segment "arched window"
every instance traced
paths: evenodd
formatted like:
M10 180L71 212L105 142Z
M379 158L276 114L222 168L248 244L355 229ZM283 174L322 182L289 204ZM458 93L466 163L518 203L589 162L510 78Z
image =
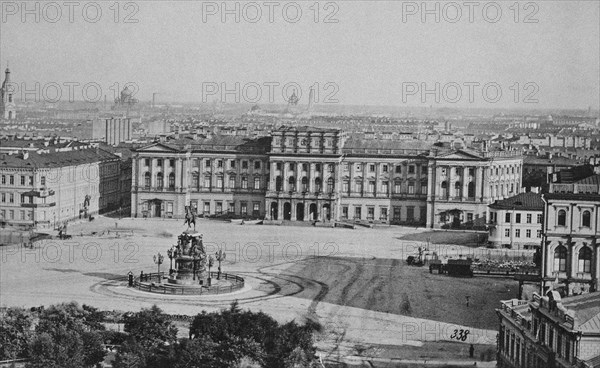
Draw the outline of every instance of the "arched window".
M288 182L289 186L289 190L291 191L295 191L295 184L296 182L294 177L292 176L293 177L289 177Z
M302 187L302 191L304 192L308 191L308 181L307 177L302 177L301 181Z
M566 248L563 246L559 246L555 249L554 256L554 271L562 272L566 272L566 268L567 252Z
M585 227L591 227L591 215L590 211L587 210L583 212L582 217L582 226Z
M322 182L321 178L316 178L315 181L315 191L317 192L321 192L322 190Z
M443 198L448 196L448 188L446 180L441 183L442 194L441 192Z
M468 197L470 198L474 198L475 196L475 186L473 182L470 182L468 185Z
M275 190L278 191L282 191L283 189L283 181L281 176L277 176L276 179L275 186L276 186Z
M333 178L329 178L327 181L327 190L329 193L333 193L334 191L334 180Z
M579 251L578 260L579 261L578 268L579 272L590 273L591 271L592 254L592 250L589 247L585 246Z
M174 173L170 173L169 176L169 188L174 189L175 187L175 175Z
M194 172L192 175L192 188L194 189L198 189L199 185L199 176L197 172Z
M150 188L151 184L151 174L148 172L147 171L144 175L144 185L146 188Z
M455 196L460 197L461 195L461 182L457 182L459 181L455 182Z
M560 210L558 211L558 215L557 222L558 226L566 226L566 211L564 210Z
M163 174L161 173L157 173L156 179L157 181L157 188L161 189L162 187L163 189Z

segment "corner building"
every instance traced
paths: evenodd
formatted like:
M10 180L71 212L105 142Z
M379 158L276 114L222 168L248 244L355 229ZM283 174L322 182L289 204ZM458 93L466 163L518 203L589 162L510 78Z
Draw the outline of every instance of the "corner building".
M163 143L156 143L138 150L134 157L132 199L133 216L168 217L184 217L186 205L196 208L198 213L208 215L232 214L236 216L260 218L273 221L345 221L373 223L425 225L429 227L454 226L468 222L485 224L489 203L518 193L520 189L522 158L513 152L485 152L432 148L418 141L367 140L348 136L339 130L307 127L284 127L263 138L254 139L226 136L220 136L197 140L186 138Z

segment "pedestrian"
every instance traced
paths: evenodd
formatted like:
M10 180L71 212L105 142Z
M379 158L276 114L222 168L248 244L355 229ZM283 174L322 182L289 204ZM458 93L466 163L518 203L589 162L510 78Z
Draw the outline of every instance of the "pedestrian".
M469 350L470 359L471 358L475 357L474 356L474 348L473 344L471 344Z

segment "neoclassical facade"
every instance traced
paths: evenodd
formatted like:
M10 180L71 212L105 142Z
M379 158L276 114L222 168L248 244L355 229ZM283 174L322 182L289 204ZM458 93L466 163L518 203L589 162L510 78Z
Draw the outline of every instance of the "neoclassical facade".
M545 212L543 262L542 273L544 290L551 288L560 289L566 295L576 295L598 290L598 284L600 280L600 262L598 237L600 228L600 219L598 213L600 206L600 188L597 175L572 184L551 184L549 193L544 195L546 206Z
M217 136L200 139L188 138L153 144L138 150L133 161L132 212L134 216L182 217L188 204L204 215L220 215L226 213L237 216L260 218L273 221L357 221L373 223L419 224L434 227L470 222L484 224L487 217L487 207L492 201L519 193L522 159L513 152L477 152L468 150L434 149L419 141L366 140L347 136L340 130L303 127L284 127L263 138L256 139L228 136Z

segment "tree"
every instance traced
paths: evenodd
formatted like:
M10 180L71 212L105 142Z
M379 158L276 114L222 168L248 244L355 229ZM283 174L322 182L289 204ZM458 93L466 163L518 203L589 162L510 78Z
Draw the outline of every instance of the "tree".
M8 308L5 313L0 316L0 360L23 358L27 357L28 346L29 340L32 334L31 330L32 322L31 315L23 309L19 308Z
M81 308L77 303L64 303L50 307L40 313L39 321L35 329L35 334L29 344L29 354L30 360L27 364L28 368L56 367L69 368L94 367L105 359L105 352L102 343L101 331L104 327L96 322L87 321L86 316L95 315L93 310Z
M136 339L137 343L147 350L152 350L162 345L175 343L177 339L177 328L171 322L168 315L164 314L160 308L155 305L148 309L142 309L141 311L125 317L124 324L124 330L132 337Z

